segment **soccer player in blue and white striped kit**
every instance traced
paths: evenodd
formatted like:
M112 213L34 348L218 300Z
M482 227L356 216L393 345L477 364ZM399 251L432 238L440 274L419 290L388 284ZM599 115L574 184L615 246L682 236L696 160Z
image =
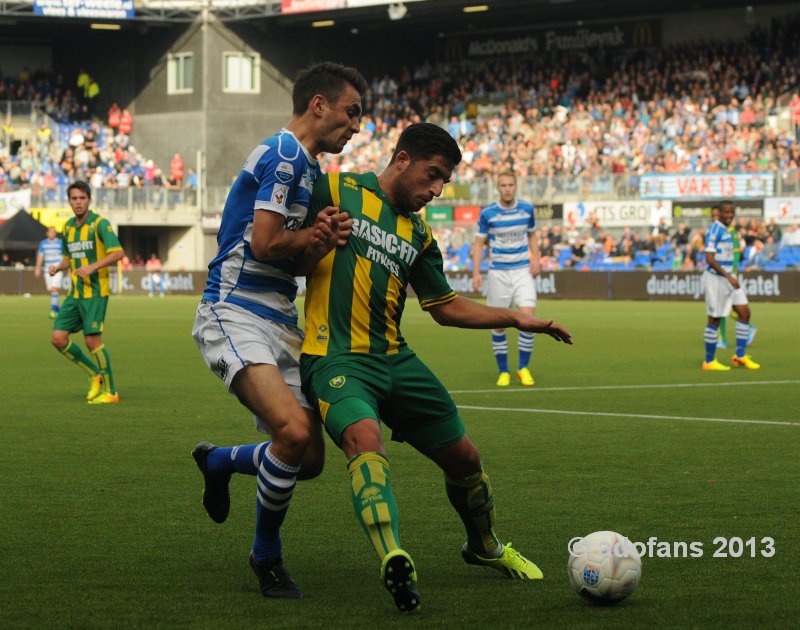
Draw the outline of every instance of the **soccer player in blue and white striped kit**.
M46 270L61 263L63 258L62 243L54 227L49 227L47 231L47 238L42 240L39 245L34 273L37 278L42 274L42 267ZM53 275L46 273L44 274L47 289L50 294L50 318L55 319L60 311L59 300L59 295L61 286L63 279L63 273L60 271Z
M320 420L300 390L299 358L303 335L297 324L295 266L302 255L314 248L314 236L327 229L326 252L335 246L341 220L348 222L346 214L335 215L336 208L327 208L317 215L315 227L303 228L310 205L313 184L321 172L316 157L321 153L340 153L352 136L359 132L366 81L356 69L325 61L299 72L293 87L293 116L285 128L256 147L249 155L226 201L218 235L218 253L209 265L208 284L198 308L192 335L209 367L252 413L258 430L270 434L272 441L224 448L202 441L191 453L204 477L203 505L214 522L225 522L230 508L229 482L233 472L257 476L256 531L249 561L265 597L299 600L304 595L289 575L283 561L280 531L298 478L309 479L321 473L325 456Z
M539 273L540 252L533 205L516 198L517 181L514 171L507 170L500 173L497 178L499 200L483 208L480 214L473 252L473 290L479 291L482 284L480 264L484 247L488 244L490 263L488 278L487 305L494 307L509 308L514 304L523 312L533 316L538 298L533 278ZM511 377L508 365L508 346L505 328L492 331L492 347L499 371L497 386L506 387L510 385ZM520 332L518 339L519 360L517 370L517 378L523 386L532 386L536 383L528 367L534 346L534 333Z
M760 366L746 352L750 330L750 310L747 297L734 272L735 248L733 235L729 229L734 217L735 210L732 202L724 201L719 204L719 214L706 233L705 250L707 267L703 275L705 290L705 300L708 319L704 334L705 352L705 360L702 364L702 369L709 371L727 371L731 368L721 363L715 358L720 320L729 316L732 307L736 312L739 318L736 324L736 350L732 360L733 365L756 371Z

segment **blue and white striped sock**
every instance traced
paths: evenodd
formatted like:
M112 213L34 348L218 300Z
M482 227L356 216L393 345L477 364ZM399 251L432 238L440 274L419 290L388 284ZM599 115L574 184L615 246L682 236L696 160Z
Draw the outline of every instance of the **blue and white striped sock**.
M60 311L59 310L59 294L57 293L51 293L51 311L56 312Z
M228 447L218 447L209 453L207 460L209 470L213 472L220 472L229 474L238 473L255 476L258 472L260 462L264 452L271 442Z
M520 332L518 339L519 361L519 365L518 369L520 370L528 366L534 347L534 339L535 337L534 333L524 332Z
M735 326L736 346L736 356L742 358L746 353L746 348L750 332L750 326L749 322L737 321Z
M717 341L718 326L712 326L711 324L707 324L705 328L704 335L706 362L709 363L714 361L715 357Z
M253 557L259 562L282 555L280 528L285 518L296 483L297 474L300 468L287 465L276 458L269 447L265 450L261 460L257 478L257 500L256 531L253 546Z
M505 332L499 334L493 331L492 334L492 349L500 372L508 372L508 346L506 334Z

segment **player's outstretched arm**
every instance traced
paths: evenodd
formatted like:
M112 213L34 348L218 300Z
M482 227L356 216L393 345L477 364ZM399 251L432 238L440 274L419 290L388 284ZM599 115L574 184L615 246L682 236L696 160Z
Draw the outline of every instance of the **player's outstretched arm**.
M527 332L534 332L547 334L557 340L569 344L573 343L572 336L565 328L551 320L545 320L514 310L486 306L458 295L453 301L431 307L429 311L436 322L441 325L465 328L487 329L512 327Z

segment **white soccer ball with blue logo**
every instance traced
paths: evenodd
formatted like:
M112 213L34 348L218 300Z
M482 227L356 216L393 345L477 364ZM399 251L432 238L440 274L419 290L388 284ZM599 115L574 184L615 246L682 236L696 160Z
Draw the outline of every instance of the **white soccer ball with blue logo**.
M634 544L621 534L611 531L598 531L583 537L571 540L568 567L570 583L573 589L586 600L594 604L608 604L620 601L632 593L638 585L641 577L641 559Z

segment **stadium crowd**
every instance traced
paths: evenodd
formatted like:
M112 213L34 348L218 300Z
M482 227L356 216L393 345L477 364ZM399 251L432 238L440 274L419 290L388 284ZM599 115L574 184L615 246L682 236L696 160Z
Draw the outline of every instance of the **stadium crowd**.
M800 92L791 99L794 130L782 131L767 123L781 95L798 90L800 78L800 19L774 23L770 30L756 29L746 41L652 49L572 51L478 62L470 61L423 65L394 78L387 75L372 80L363 128L341 155L329 158L329 170L379 170L388 158L397 137L406 123L424 119L445 126L464 148L464 159L456 174L463 182L511 168L520 176L563 177L572 180L588 179L592 192L610 192L611 174L629 174L629 185L636 189L638 176L645 173L734 172L781 171L789 187L798 187L800 158ZM466 116L471 102L482 100L496 106L474 120Z
M185 169L182 157L176 153L170 162L168 172L164 172L150 159L146 159L129 143L134 121L131 112L113 102L105 120L93 115L94 105L88 91L82 92L83 84L96 85L88 74L82 71L76 81L76 92L64 87L62 78L57 75L39 73L31 75L25 70L13 79L0 80L0 100L28 101L43 115L33 138L12 148L17 135L11 118L6 118L0 129L0 193L29 187L37 204L66 201L66 186L75 179L83 179L89 182L95 192L94 202L100 209L112 206L150 207L171 209L180 203L195 204L198 181L194 168Z
M635 194L642 173L780 172L783 194L800 193L800 18L773 22L770 29L756 28L745 41L688 45L670 48L618 49L540 53L534 56L433 64L428 62L394 76L373 77L368 93L361 130L340 155L324 157L324 170L379 171L385 166L401 131L408 123L423 120L445 126L463 147L463 160L453 178L468 183L510 169L541 184L540 190L525 190L535 202L554 192L585 192L591 194ZM43 202L64 202L67 183L76 177L88 180L95 191L95 205L164 208L197 201L197 174L176 153L165 172L130 145L133 117L114 103L103 121L94 114L98 85L84 70L70 88L59 75L25 72L12 79L0 80L0 100L28 100L46 114L32 142L21 145L13 156L9 150L15 133L9 119L0 128L0 192L27 187ZM541 234L546 266L583 268L598 260L688 268L703 264L699 251L702 229L676 238L660 231L609 235L593 225L586 233L580 227L564 239L558 225ZM781 258L783 236L795 240L795 227L782 236L764 222L751 221L739 228L746 245L745 264L762 267ZM792 127L783 131L770 121L780 98L789 95ZM463 267L463 242L448 264Z
M630 190L637 190L639 176L646 173L741 172L780 171L784 191L800 190L800 18L774 22L771 29L756 28L746 41L651 48L556 52L506 58L421 65L394 76L372 78L361 131L339 156L326 156L327 170L379 170L384 166L403 127L410 122L424 120L445 126L463 147L464 157L455 178L466 183L511 168L520 176L560 181L563 189L608 194L619 180ZM112 190L152 186L158 201L160 189L181 191L185 182L157 171L127 143L133 122L129 112L113 106L104 122L92 116L94 106L86 85L97 85L83 70L72 88L65 86L61 76L24 72L14 79L0 80L0 99L28 99L63 127L58 148L43 153L42 144L48 140L47 123L37 132L38 150L24 151L21 157L8 156L6 134L1 133L0 189L42 185L48 191L58 190L60 175L94 177L95 183ZM791 93L793 130L782 131L768 122L780 96ZM60 159L69 146L81 152L80 132L94 135L95 144L84 145L91 156L81 155L76 165ZM467 116L476 103L483 103L477 117ZM96 176L98 165L104 177Z
M673 229L662 223L649 229L636 230L626 226L621 232L604 229L594 217L585 225L563 227L559 224L538 227L541 256L540 260L542 272L572 269L584 271L637 269L663 271L675 270L692 271L705 269L705 228L692 230L685 223L678 223ZM789 268L800 268L800 226L793 224L783 229L773 218L769 222L754 219L740 218L735 223L742 255L740 266L741 271L771 270L783 271ZM439 226L433 229L445 257L445 268L449 271L472 271L471 246L472 230L463 225L451 227ZM484 259L482 266L488 269L488 260Z

